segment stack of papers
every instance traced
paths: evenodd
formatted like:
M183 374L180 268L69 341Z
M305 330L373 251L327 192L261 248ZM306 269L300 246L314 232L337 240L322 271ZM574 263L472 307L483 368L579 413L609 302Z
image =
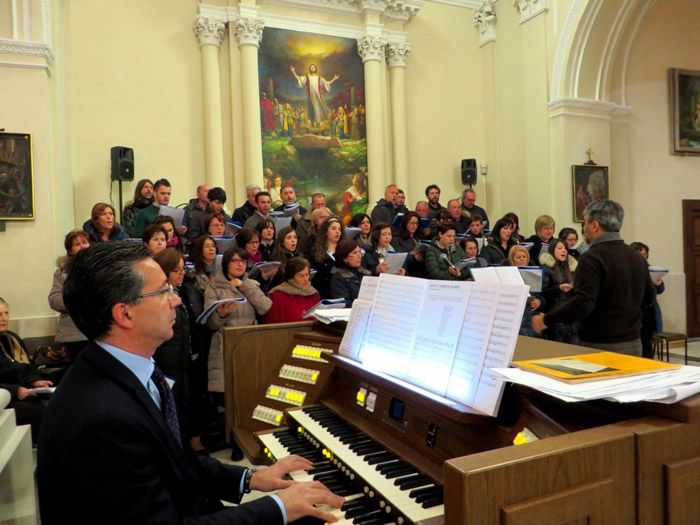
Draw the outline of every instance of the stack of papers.
M567 402L575 402L602 399L623 403L628 402L648 401L668 404L677 402L700 392L700 367L682 366L669 371L579 383L568 383L538 374L515 368L492 368L494 372L505 380L530 387Z
M312 315L315 319L325 324L330 324L337 321L349 321L352 310L351 308L330 308L328 309L316 310Z
M302 317L303 319L307 319L312 316L318 311L331 309L344 308L345 302L346 302L344 298L336 298L332 299L323 299L317 303L311 308L309 310L305 311Z

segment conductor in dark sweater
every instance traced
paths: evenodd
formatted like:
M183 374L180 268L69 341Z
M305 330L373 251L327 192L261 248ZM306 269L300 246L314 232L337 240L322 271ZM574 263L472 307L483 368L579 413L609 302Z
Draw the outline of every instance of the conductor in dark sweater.
M589 204L584 211L583 236L592 247L580 258L574 281L574 295L571 300L546 314L533 317L533 327L538 332L555 323L577 323L581 346L631 355L641 356L642 348L640 338L642 308L653 303L655 293L645 261L621 239L619 232L623 222L624 211L619 203L611 200L600 200Z

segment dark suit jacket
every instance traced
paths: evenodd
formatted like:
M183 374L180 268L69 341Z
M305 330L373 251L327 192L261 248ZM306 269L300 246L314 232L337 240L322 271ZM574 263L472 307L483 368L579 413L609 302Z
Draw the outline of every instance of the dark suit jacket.
M90 343L67 372L47 409L38 447L38 489L42 523L178 523L183 522L221 524L282 523L281 510L273 499L265 497L242 506L221 510L220 499L236 503L240 501L239 489L243 468L224 465L216 460L195 455L187 444L181 449L168 429L165 419L146 390L133 373L95 343Z

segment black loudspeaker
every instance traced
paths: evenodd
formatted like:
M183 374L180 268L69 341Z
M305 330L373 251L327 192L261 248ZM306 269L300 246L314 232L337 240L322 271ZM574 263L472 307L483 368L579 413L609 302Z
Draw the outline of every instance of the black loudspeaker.
M115 146L111 148L111 181L134 181L134 156L133 149L121 146Z
M461 168L462 184L467 185L475 185L477 182L477 170L476 159L463 159L461 162Z

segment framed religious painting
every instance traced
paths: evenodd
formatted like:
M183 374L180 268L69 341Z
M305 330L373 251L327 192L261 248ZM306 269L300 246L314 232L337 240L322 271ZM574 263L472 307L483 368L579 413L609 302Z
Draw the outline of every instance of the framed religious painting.
M670 68L670 77L672 126L672 153L678 155L700 155L700 71Z
M34 192L32 146L31 134L22 133L10 133L0 132L0 221L31 220L35 219L34 206Z
M314 193L324 193L327 207L347 226L355 214L366 212L368 205L368 177L364 69L355 38L309 33L289 29L265 27L259 51L259 80L264 189L270 193L273 207L282 206L282 187L291 185L300 204L308 209Z
M609 198L609 188L608 167L591 164L572 165L574 222L583 223L584 210L588 204L594 201Z

